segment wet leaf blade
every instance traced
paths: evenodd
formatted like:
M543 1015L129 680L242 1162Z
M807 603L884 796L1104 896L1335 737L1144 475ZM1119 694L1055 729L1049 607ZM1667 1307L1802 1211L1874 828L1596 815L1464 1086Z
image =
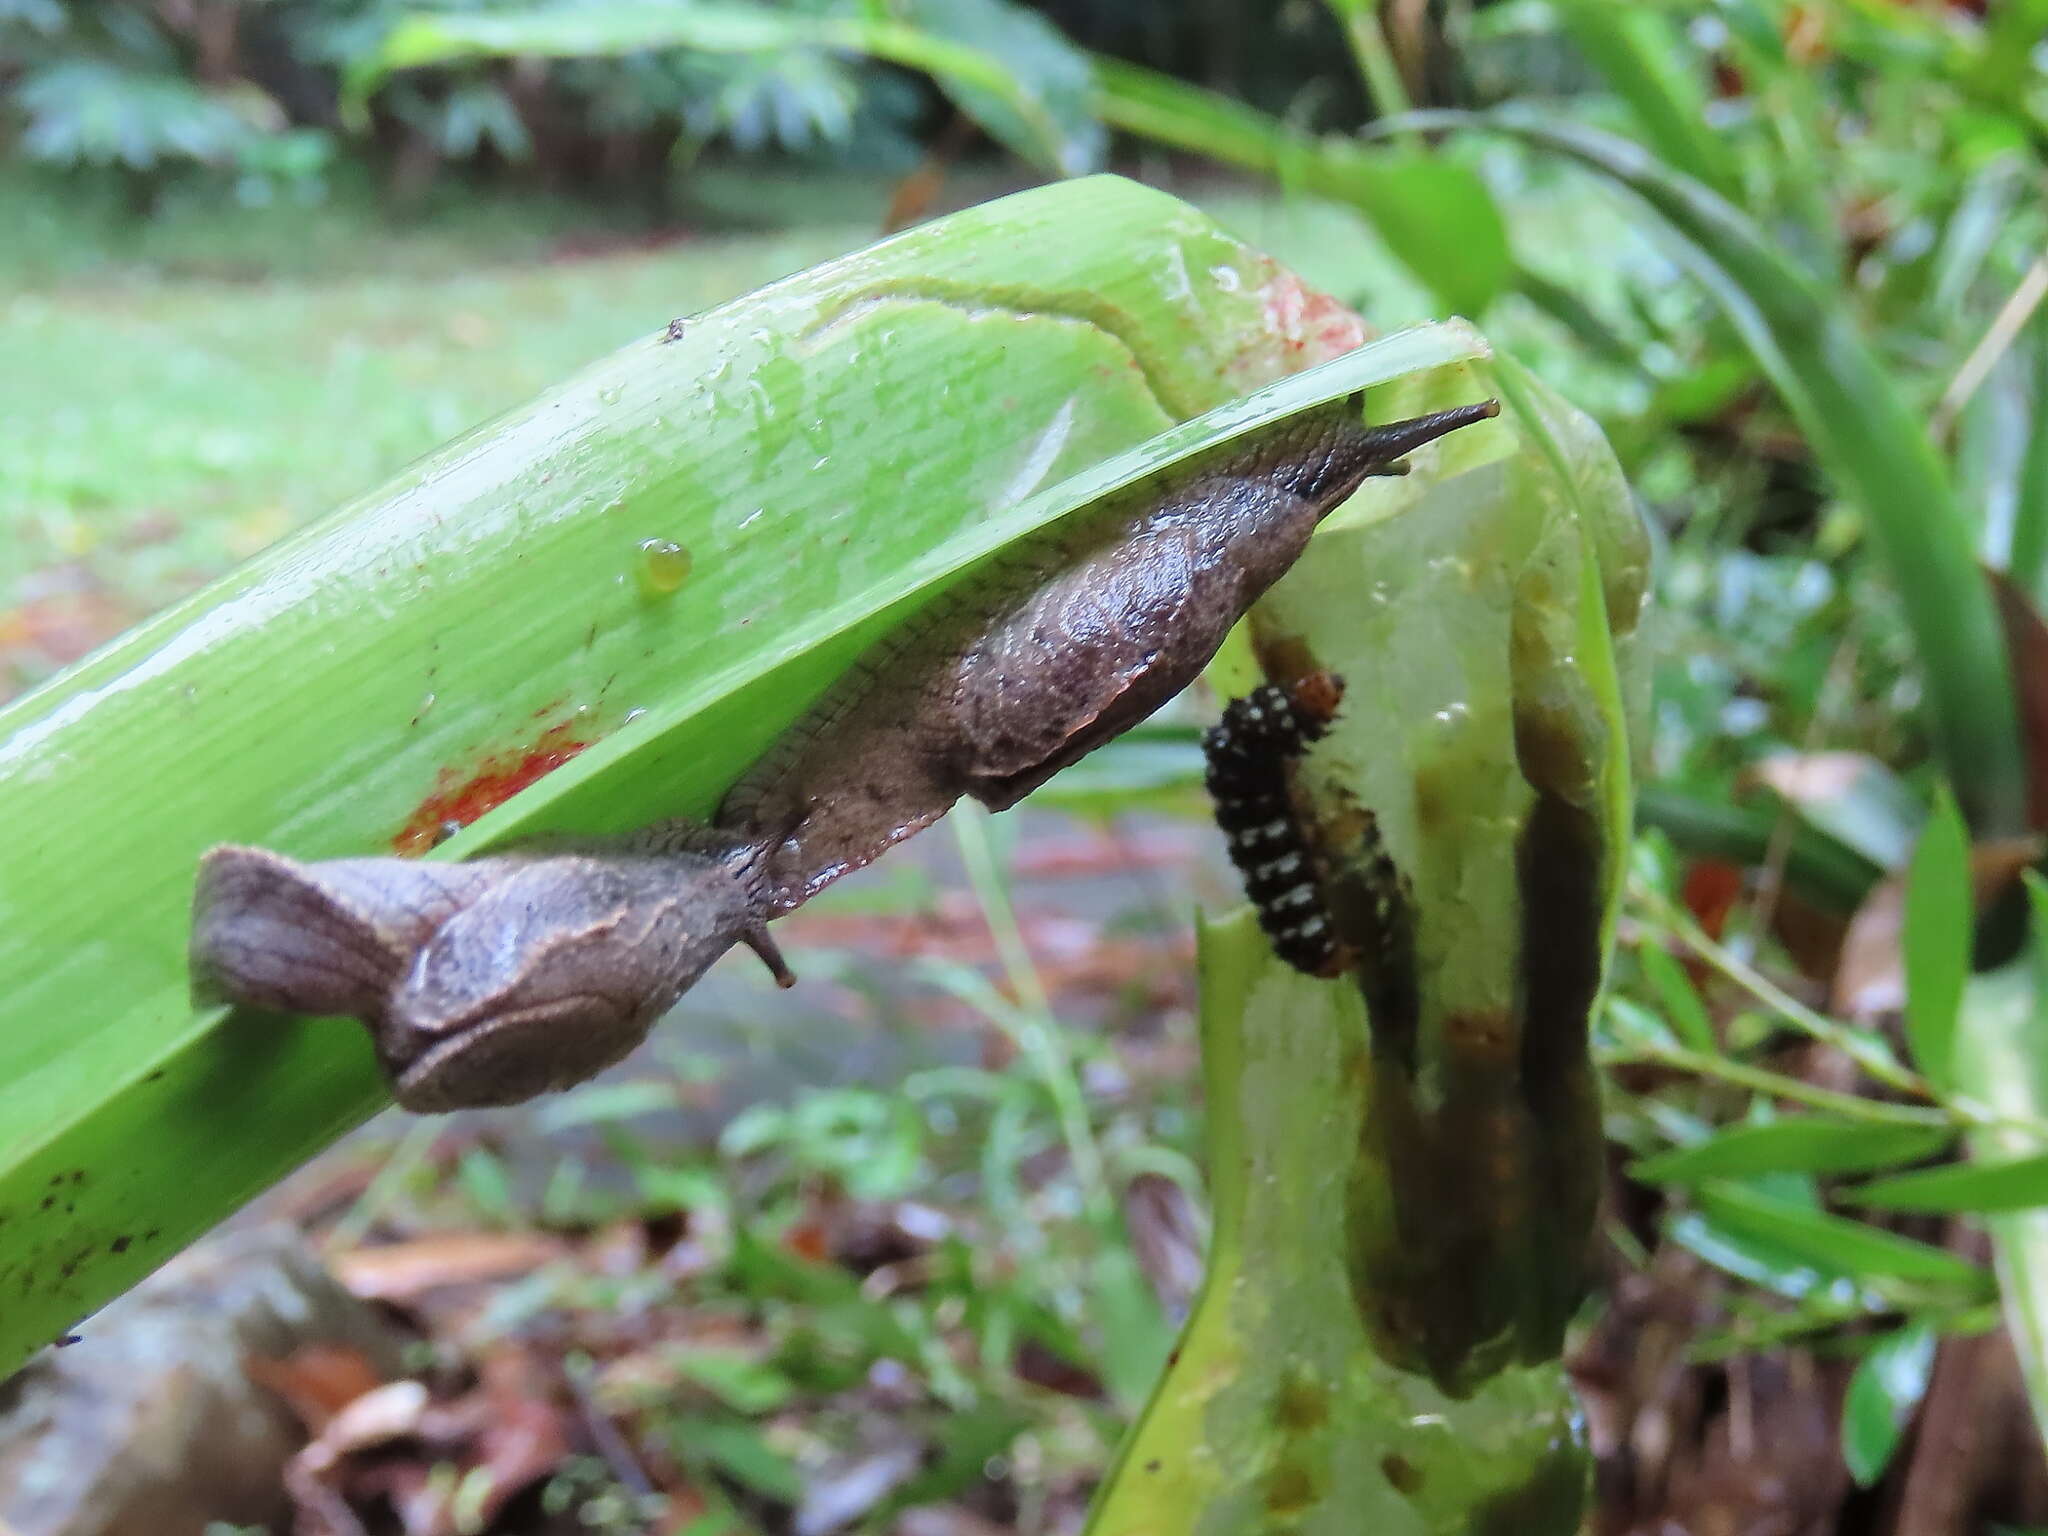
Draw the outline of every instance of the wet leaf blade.
M1853 1279L1883 1278L1954 1285L1989 1295L1992 1281L1985 1270L1947 1251L1805 1206L1770 1197L1734 1184L1708 1184L1698 1193L1699 1207L1719 1225L1771 1242L1821 1273Z
M1928 1389L1938 1340L1932 1327L1918 1322L1891 1333L1863 1358L1852 1378L1845 1397L1842 1424L1842 1447L1845 1461L1859 1486L1869 1487L1881 1477L1892 1459L1904 1430Z
M2048 1153L2020 1157L1967 1162L1876 1180L1844 1192L1844 1198L1859 1205L1906 1212L1987 1212L2012 1211L2048 1206Z
M1931 1082L1944 1089L1953 1083L1956 1026L1968 973L1974 912L1968 835L1953 800L1944 792L1939 797L1913 854L1906 891L1902 941L1906 986L1906 1031L1915 1062Z
M1663 1152L1632 1165L1630 1176L1650 1183L1691 1183L1710 1178L1744 1178L1771 1172L1843 1173L1867 1171L1915 1161L1937 1153L1954 1139L1954 1133L1945 1129L1855 1122L1811 1114L1760 1124L1729 1127L1700 1142Z

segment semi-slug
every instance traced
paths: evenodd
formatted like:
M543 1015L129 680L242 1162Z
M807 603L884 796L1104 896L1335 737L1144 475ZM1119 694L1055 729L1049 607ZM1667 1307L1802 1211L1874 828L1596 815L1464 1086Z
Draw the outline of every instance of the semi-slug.
M1401 474L1400 455L1498 411L1491 400L1377 428L1363 425L1357 396L1310 410L1173 469L999 556L865 655L729 791L712 828L665 822L615 846L493 857L453 866L380 858L301 863L259 848L217 847L200 864L190 964L199 996L274 1010L352 1014L367 1026L399 1103L420 1112L509 1103L581 1081L624 1056L709 965L737 942L751 945L786 986L791 978L764 925L943 815L965 793L1000 811L1152 712L1195 678L1239 618L1297 559L1318 522L1372 474Z

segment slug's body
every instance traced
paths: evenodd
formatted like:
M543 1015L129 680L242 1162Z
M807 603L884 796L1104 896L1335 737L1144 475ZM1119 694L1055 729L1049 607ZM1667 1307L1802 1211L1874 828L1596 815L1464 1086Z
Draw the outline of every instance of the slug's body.
M1304 837L1289 782L1289 765L1326 732L1342 693L1342 680L1320 672L1291 689L1268 683L1229 703L1218 722L1202 736L1207 783L1231 859L1243 878L1248 898L1276 954L1297 969L1323 978L1338 975L1342 964L1339 945L1320 888L1314 853Z
M1374 429L1363 424L1357 397L1328 404L1126 493L1084 520L1057 526L958 585L923 615L867 654L728 794L717 821L741 835L783 824L795 829L768 850L766 877L775 911L786 911L940 817L965 793L998 811L1010 807L1059 771L1148 716L1193 681L1243 614L1298 558L1318 523L1373 473L1401 473L1400 455L1496 411L1492 401Z

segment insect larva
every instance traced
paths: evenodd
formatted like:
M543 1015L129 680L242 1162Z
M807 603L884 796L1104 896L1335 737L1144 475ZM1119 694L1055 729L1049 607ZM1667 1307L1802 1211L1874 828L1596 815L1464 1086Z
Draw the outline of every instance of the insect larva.
M1232 862L1240 872L1260 925L1279 957L1308 974L1329 977L1340 970L1340 947L1319 887L1315 856L1303 835L1288 784L1289 765L1325 733L1343 691L1341 678L1318 672L1290 689L1268 683L1231 702L1202 739L1207 783Z

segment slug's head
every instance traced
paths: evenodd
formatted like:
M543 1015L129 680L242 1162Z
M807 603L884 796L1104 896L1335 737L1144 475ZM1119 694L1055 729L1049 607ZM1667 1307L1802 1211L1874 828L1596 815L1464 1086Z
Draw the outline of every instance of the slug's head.
M747 853L674 852L652 855L556 857L513 865L482 896L440 927L420 950L372 1031L398 1103L419 1113L506 1104L573 1085L614 1064L641 1042L655 1021L734 943L749 943L785 986L793 980L766 929Z
M1340 431L1322 455L1303 458L1294 467L1295 493L1313 501L1325 501L1332 507L1352 493L1366 477L1403 476L1409 471L1405 456L1453 432L1500 415L1499 401L1490 399L1375 426L1365 424L1357 414L1363 400L1356 396L1345 402Z
M217 847L201 862L189 959L195 1000L309 1014L353 1016L366 1025L398 1102L418 1112L506 1104L582 1081L632 1050L659 1016L735 942L754 947L784 986L794 981L765 928L758 851L671 829L652 829L621 851L489 858L459 865L380 858L301 863L260 848Z

